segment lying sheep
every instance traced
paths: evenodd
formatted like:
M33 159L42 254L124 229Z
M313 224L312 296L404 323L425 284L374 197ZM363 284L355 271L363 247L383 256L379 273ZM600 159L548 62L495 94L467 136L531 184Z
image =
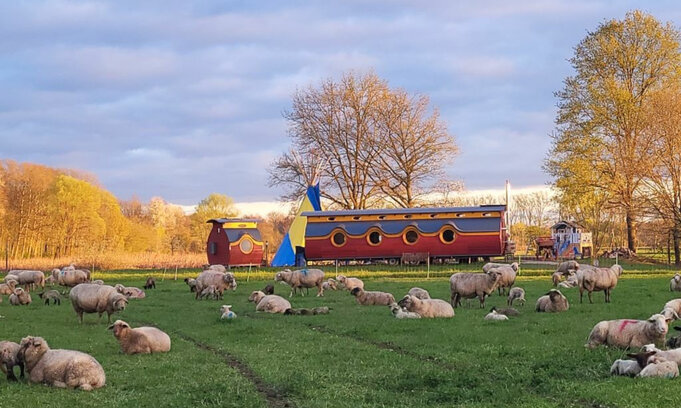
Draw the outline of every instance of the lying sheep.
M672 279L670 281L670 291L681 291L681 275L677 272Z
M61 295L58 291L54 290L48 290L48 291L38 294L41 299L44 300L45 305L49 305L51 299L53 302L53 304L57 304L60 305L62 296Z
M265 286L262 291L267 295L271 295L274 294L274 285L270 284L269 284Z
M27 291L31 288L38 286L44 289L45 283L45 276L43 272L35 270L10 270L5 278L5 281L12 279L16 281L18 285L24 285L25 290Z
M517 287L513 287L509 292L509 294L507 300L507 304L508 306L512 306L514 301L517 300L523 307L525 304L525 292L523 288Z
M625 376L634 377L640 373L642 368L636 360L629 360L617 359L612 365L610 369L610 374L614 376Z
M605 302L609 304L611 291L615 288L623 271L622 267L619 265L614 265L609 268L597 268L585 269L583 272L582 285L579 287L580 291L580 304L582 300L583 291L587 290L590 303L593 303L592 294L595 291L603 291L605 296Z
M225 319L229 320L237 318L237 314L231 310L232 305L223 305L220 310L221 314L221 319Z
M0 341L0 369L5 374L8 381L17 381L14 371L14 367L16 366L20 367L20 378L24 378L24 365L22 361L19 357L20 345L10 341Z
M410 295L418 298L422 300L431 298L428 291L424 289L417 287L413 287L408 291L408 295Z
M291 304L285 299L277 295L266 295L260 291L255 291L248 297L249 302L254 302L256 305L256 311L271 313L284 313L287 309L291 309Z
M499 295L505 294L506 288L510 288L514 285L517 275L519 268L518 263L515 262L510 265L499 266L494 268L490 268L485 272L489 274L493 270L500 274L500 277L497 283L497 288Z
M664 342L668 329L668 323L671 319L666 319L662 314L654 314L647 320L631 320L625 319L602 321L596 324L589 335L588 340L585 346L592 349L600 345L611 346L621 348L638 348L651 343L661 347Z
M143 289L148 290L153 288L154 289L156 288L155 281L156 280L152 277L148 277L143 288Z
M190 288L190 292L196 292L196 286L197 284L196 279L189 278L185 278L184 281L189 287Z
M337 282L332 278L330 278L323 282L322 286L323 290L332 290L336 291L338 289Z
M219 294L219 298L222 299L224 290L230 289L232 290L236 290L237 284L235 276L230 272L223 272L209 269L202 272L199 275L196 279L196 294L195 298L198 299L201 292L210 285L216 286Z
M114 287L119 293L124 295L128 299L142 299L146 297L145 292L138 288L134 287L126 287L120 284L116 284Z
M472 299L478 297L480 304L480 308L484 308L485 303L485 299L495 288L501 276L496 270L491 269L486 273L455 273L450 278L451 304L454 308L461 304L461 298Z
M484 320L499 321L507 321L508 319L509 318L505 315L497 313L494 309L484 317Z
M219 296L219 293L216 286L214 285L209 285L208 287L204 288L201 292L199 296L199 299L203 299L203 298L207 299L211 298L214 300L218 300Z
M364 282L361 280L357 278L347 277L343 275L337 275L336 279L346 290L351 291L355 288L358 287L362 289L364 289Z
M660 357L656 356L656 352L652 351L650 352L642 352L635 354L627 354L628 356L636 359L638 365L642 368L637 377L645 378L647 377L670 378L675 378L679 376L678 364L672 361L668 361Z
M14 306L23 305L29 305L32 301L30 294L21 288L16 288L13 294L10 295L9 300L10 304Z
M324 289L323 289L322 284L324 280L324 272L318 269L308 269L306 268L301 270L291 271L287 269L283 271L276 273L274 278L275 282L284 282L291 287L290 298L295 293L297 289L301 289L301 295L303 288L308 288L317 287L318 292L316 296L323 296Z
M674 299L667 302L664 306L660 314L664 315L667 319L679 320L681 313L681 299Z
M551 289L548 293L538 299L536 303L535 310L538 312L561 312L569 310L569 303L567 299L559 290L555 289Z
M87 391L105 386L106 377L102 366L90 355L77 351L70 350L50 349L46 341L40 337L26 337L21 340L20 347L20 357L24 362L29 375L29 383L40 383L61 388L77 388Z
M170 351L171 345L170 337L164 332L154 327L144 327L132 328L125 322L121 320L117 320L113 325L109 326L108 330L113 330L113 334L119 342L123 353L128 354L146 354L164 352Z
M499 314L511 317L512 316L519 316L520 314L518 310L514 308L511 307L507 308L497 309L496 307L492 307L492 308L489 313L495 312Z
M417 313L423 318L454 317L455 314L452 305L443 300L437 299L420 299L410 295L405 295L398 303L399 306L407 310L407 311Z
M380 305L389 306L390 304L395 302L394 296L389 293L377 291L365 291L361 288L355 287L350 293L354 296L358 304L363 305Z
M80 284L71 289L69 297L81 324L83 321L83 313L98 313L100 318L105 311L107 314L108 323L110 323L110 318L113 313L125 310L129 300L122 294L117 291L114 287L108 285Z
M394 317L400 319L413 319L417 318L419 319L422 317L418 313L412 312L407 311L401 307L396 303L390 303L389 307Z

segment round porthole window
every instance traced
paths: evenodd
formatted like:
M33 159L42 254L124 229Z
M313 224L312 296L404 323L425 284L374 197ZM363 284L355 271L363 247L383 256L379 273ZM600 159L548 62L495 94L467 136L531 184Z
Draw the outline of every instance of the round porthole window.
M252 241L250 239L246 238L240 242L239 247L242 253L247 254L251 253L253 250L254 245Z
M382 241L382 236L380 232L378 231L371 231L367 236L367 240L370 245L375 246L379 245Z
M441 231L440 235L440 239L442 243L448 244L453 243L455 239L455 233L453 228L446 228Z
M419 236L417 231L414 229L409 229L404 233L403 238L404 242L407 244L411 245L415 244L418 240Z
M344 233L339 231L333 234L331 240L333 245L337 247L343 246L346 242L346 237Z

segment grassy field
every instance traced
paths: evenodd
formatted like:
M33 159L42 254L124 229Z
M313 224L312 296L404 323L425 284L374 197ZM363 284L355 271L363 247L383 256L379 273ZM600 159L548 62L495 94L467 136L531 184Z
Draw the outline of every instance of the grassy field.
M479 307L457 309L454 319L396 320L386 307L359 306L347 292L329 292L324 298L294 297L293 307L331 306L331 314L323 316L292 316L257 314L247 299L248 293L265 285L256 273L241 280L237 291L226 294L224 301L195 301L182 281L158 281L157 289L148 291L146 300L132 300L128 309L116 317L135 325L153 324L168 332L174 344L170 354L131 356L121 355L117 342L106 328L106 317L98 323L96 315L88 315L80 326L68 301L59 306L45 306L36 301L28 307L10 307L6 300L0 304L0 338L16 341L27 335L40 335L53 347L82 350L95 356L107 372L107 387L90 393L0 381L0 394L12 396L12 405L0 397L0 406L70 406L74 404L125 407L158 406L169 407L231 406L240 407L335 407L458 406L475 407L508 406L547 407L656 407L678 403L681 380L610 378L609 365L625 352L608 349L587 350L583 346L591 327L600 320L619 318L647 318L674 296L667 288L671 272L644 268L635 274L625 275L612 295L613 303L604 305L602 293L595 295L595 304L580 304L577 289L565 290L572 306L568 312L554 315L534 313L534 301L550 287L547 269L526 268L516 284L527 290L528 304L521 311L522 315L507 322L486 322ZM448 280L438 272L431 280L415 279L385 268L388 273L365 279L367 289L390 291L400 298L412 285L427 288L433 297L449 299ZM141 287L148 272L123 271L109 274L99 273L97 278ZM220 321L218 307L222 304L231 304L240 318L231 322ZM505 299L495 295L487 300L488 307L505 304ZM287 287L275 285L279 294L288 294Z

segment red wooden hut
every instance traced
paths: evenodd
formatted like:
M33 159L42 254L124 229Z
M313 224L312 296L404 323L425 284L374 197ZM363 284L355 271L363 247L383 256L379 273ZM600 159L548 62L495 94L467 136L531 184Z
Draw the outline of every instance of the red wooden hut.
M213 225L207 240L207 255L209 264L219 264L227 266L245 266L252 265L257 266L261 265L263 258L263 250L264 246L257 225L260 220L254 219L237 219L219 218L206 221L213 224Z

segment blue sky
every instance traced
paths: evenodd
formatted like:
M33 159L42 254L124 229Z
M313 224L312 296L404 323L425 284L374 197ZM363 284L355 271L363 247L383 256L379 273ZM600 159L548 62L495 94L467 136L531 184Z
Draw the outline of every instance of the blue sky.
M239 201L273 201L281 191L267 187L265 167L290 144L281 112L289 108L294 91L349 70L373 70L392 86L429 95L462 150L447 174L463 180L468 189L501 188L508 177L516 187L541 185L549 181L540 168L550 144L556 102L553 93L571 71L568 61L574 46L604 19L622 18L627 11L638 7L664 21L681 22L681 8L676 2L590 1L293 1L115 1L0 1L0 157L84 170L96 174L103 186L121 198L161 196L173 203L191 205L212 192L226 193Z

